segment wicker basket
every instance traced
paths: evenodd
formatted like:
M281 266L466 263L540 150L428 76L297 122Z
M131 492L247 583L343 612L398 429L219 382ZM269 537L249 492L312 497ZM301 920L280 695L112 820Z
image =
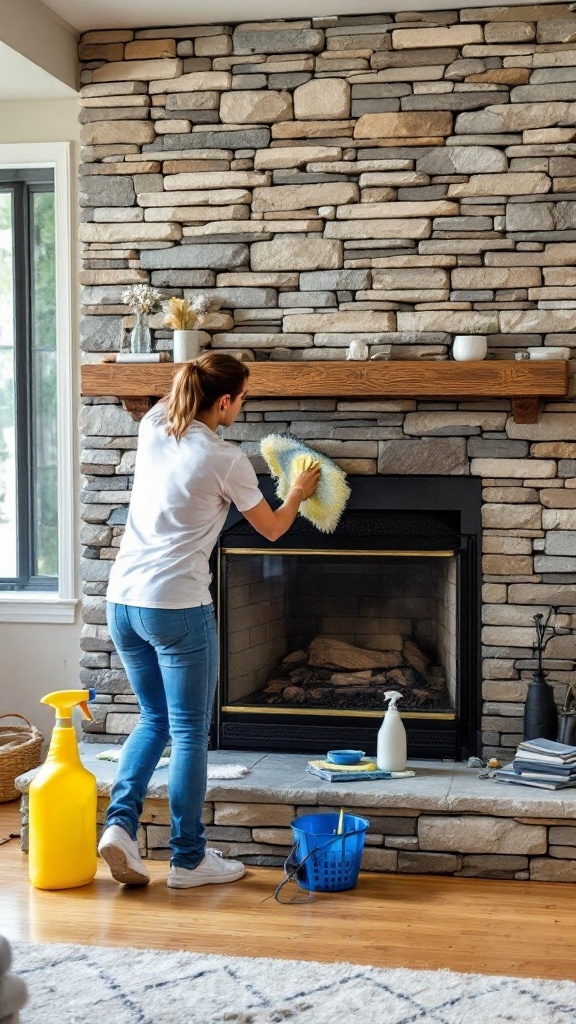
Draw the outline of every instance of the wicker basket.
M20 791L15 788L14 781L16 777L38 766L41 760L41 748L43 737L39 730L20 714L5 714L0 716L0 720L11 718L19 719L26 724L8 725L0 724L0 804L18 799L21 795Z

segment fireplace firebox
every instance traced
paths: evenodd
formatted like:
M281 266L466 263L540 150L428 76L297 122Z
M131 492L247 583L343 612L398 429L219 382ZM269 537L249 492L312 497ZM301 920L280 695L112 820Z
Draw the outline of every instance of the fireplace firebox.
M258 535L237 510L231 509L214 558L219 630L220 666L213 742L218 748L316 752L351 746L373 754L387 690L397 690L403 695L399 706L407 731L409 757L463 759L480 749L479 655L481 483L473 477L348 477L353 494L334 534L322 534L300 516L280 541L273 543ZM259 483L271 504L277 504L270 478L263 475Z

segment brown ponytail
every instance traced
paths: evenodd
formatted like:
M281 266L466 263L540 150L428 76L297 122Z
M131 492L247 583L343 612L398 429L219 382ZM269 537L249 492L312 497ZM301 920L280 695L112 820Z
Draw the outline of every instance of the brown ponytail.
M197 416L211 408L218 399L225 395L230 395L232 399L236 398L243 390L249 371L245 364L233 356L225 352L204 352L196 359L186 363L182 370L175 376L167 401L166 417L167 421L167 433L179 441Z

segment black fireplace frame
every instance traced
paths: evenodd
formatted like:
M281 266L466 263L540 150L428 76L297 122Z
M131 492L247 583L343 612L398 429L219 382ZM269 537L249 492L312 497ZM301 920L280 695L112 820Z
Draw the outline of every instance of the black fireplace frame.
M455 720L428 718L429 725L422 725L422 718L405 718L409 757L463 760L481 750L480 718L482 705L480 659L481 577L481 479L474 477L436 477L348 476L352 492L347 512L418 513L436 514L447 529L421 543L421 548L436 549L450 547L459 557L458 617L459 621L459 676L466 679L466 685L458 684L459 702ZM338 719L315 711L313 715L262 712L256 707L248 712L236 712L227 707L225 700L227 681L225 566L223 549L235 546L274 553L275 547L302 549L307 546L302 533L312 535L313 551L346 547L346 537L321 534L301 519L275 544L256 533L236 508L231 507L214 555L213 567L219 626L219 676L211 745L220 749L307 752L354 746L374 754L378 719L356 713ZM387 549L414 548L414 538L387 535L384 542ZM274 508L278 504L270 476L260 475L259 481L263 494ZM376 537L373 548L382 547L383 542Z

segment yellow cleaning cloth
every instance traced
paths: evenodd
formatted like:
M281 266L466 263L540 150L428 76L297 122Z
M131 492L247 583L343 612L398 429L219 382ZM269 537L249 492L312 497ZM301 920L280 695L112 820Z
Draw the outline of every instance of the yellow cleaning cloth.
M317 465L322 469L316 492L308 499L302 502L300 508L300 513L321 532L331 533L336 529L341 515L351 494L350 488L346 482L346 474L331 460L310 448L298 440L287 435L271 434L261 440L260 449L273 477L277 480L277 496L283 500L298 474Z
M329 761L319 760L313 760L308 762L309 765L318 769L327 769L337 771L351 772L366 771L374 771L378 768L376 762L366 758L359 762L351 765L335 764Z

